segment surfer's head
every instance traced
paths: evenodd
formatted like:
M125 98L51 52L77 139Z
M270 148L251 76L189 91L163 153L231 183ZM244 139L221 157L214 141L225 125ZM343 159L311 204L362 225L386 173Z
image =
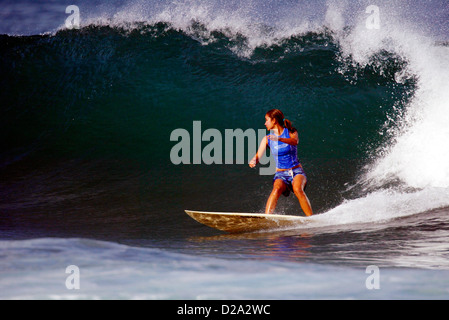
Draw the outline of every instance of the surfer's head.
M292 122L284 118L284 116L283 112L278 109L270 109L266 114L266 120L267 120L266 124L270 125L269 121L270 119L273 123L274 121L273 126L277 124L281 125L282 127L286 127L290 132L294 132L298 131L296 129L292 127ZM268 128L268 125L267 127L268 130L271 130L271 128Z
M276 123L282 126L284 126L284 114L278 109L270 109L266 114L267 118L268 117L272 120L276 121Z

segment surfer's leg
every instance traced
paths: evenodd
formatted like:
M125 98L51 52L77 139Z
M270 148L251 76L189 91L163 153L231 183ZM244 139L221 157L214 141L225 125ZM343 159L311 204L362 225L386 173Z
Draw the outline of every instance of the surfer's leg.
M307 180L305 176L301 174L298 174L294 177L292 185L293 186L293 190L299 201L300 205L306 216L311 216L314 214L313 213L310 202L305 193L304 190Z
M273 189L267 201L265 213L268 214L272 214L275 209L277 202L279 198L286 189L287 187L285 183L280 179L276 179L273 184Z

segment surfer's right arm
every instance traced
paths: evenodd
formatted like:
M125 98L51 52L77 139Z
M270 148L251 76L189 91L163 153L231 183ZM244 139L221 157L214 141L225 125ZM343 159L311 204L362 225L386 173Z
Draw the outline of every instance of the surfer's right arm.
M256 154L249 163L250 168L254 168L259 161L263 155L266 149L267 143L267 136L265 136L262 140L260 144L259 148Z

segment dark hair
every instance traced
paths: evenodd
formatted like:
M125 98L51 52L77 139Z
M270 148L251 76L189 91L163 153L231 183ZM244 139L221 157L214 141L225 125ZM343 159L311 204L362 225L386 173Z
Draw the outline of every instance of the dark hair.
M291 121L284 118L284 114L278 109L271 109L265 114L272 119L275 119L281 126L285 127L292 133L297 132L297 129L293 127Z

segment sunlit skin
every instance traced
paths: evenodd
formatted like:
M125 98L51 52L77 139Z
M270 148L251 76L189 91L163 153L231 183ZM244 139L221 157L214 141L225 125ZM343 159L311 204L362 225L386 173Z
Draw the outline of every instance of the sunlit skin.
M299 141L298 134L297 132L290 134L290 138L282 138L278 137L283 133L284 127L278 123L276 119L272 119L267 114L265 117L266 122L265 123L267 130L271 130L274 134L272 134L263 138L256 154L249 163L250 168L255 167L263 155L268 144L268 139L274 141L278 141L292 145L298 145ZM310 202L304 191L305 186L307 181L305 176L299 174L294 177L292 184L293 191L299 201L301 207L306 216L312 216L313 213ZM276 207L278 199L286 189L287 187L283 181L277 178L273 184L273 189L267 201L265 213L268 214L272 214Z

